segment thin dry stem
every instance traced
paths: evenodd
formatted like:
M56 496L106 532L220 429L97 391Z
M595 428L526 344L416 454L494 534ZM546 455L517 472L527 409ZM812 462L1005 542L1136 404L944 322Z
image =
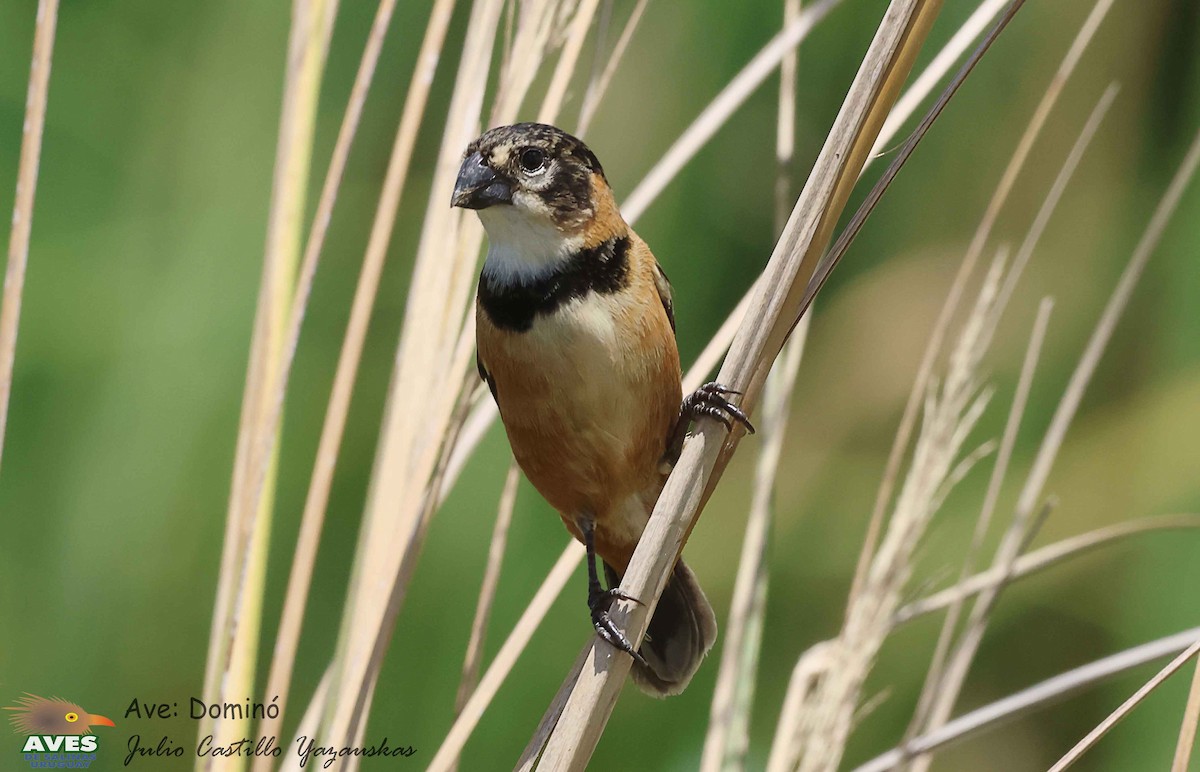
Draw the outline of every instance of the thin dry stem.
M465 301L449 296L447 275L458 257L451 248L461 218L450 212L440 194L452 184L455 162L462 148L476 131L502 2L477 2L473 7L437 165L416 262L380 440L335 659L336 667L329 708L322 723L322 738L336 745L348 743L357 733L361 717L365 714L372 683L369 673L379 631L395 594L387 581L401 574L403 559L421 531L420 513L425 487L439 456L439 439L444 436L457 393L446 386L445 371L457 365L451 334L459 334L450 317L461 318ZM397 393L424 406L419 416L396 405Z
M1189 695L1183 716L1175 754L1172 764L1171 772L1187 772L1195 740L1198 722L1200 722L1200 663L1193 671L1193 677L1189 690Z
M590 81L584 96L576 131L579 136L585 136L600 103L632 37L638 26L649 0L638 0L605 66L598 76Z
M1200 163L1200 132L1198 132L1189 150L1163 196L1118 283L1090 339L1079 364L1073 373L1031 470L1029 480L1018 500L1018 512L1029 510L1044 485L1056 454L1102 354L1150 256L1156 248L1171 217ZM1141 689L1130 700L1085 738L1055 766L1054 770L1065 769L1140 701ZM1170 665L1160 676L1164 678L1174 671ZM1186 659L1182 657L1177 662L1180 667Z
M1031 118L1005 170L971 242L931 333L885 466L885 472L875 500L853 579L851 597L857 596L877 544L887 506L891 499L904 455L912 436L922 395L931 374L945 336L969 279L990 236L992 229L1031 150L1059 96L1098 27L1112 5L1113 0L1098 0L1057 70Z
M571 687L588 659L589 651L585 648L578 654L561 687L552 700L539 722L538 728L522 753L513 772L530 772L535 769L549 735L555 727L570 694Z
M275 460L273 431L269 425L270 404L278 380L300 246L301 221L307 189L317 102L338 0L294 0L285 85L263 267L240 424L217 595L211 631L204 692L206 702L221 702L225 696L252 694L272 515ZM207 718L200 723L199 736L213 735L220 746L247 734L248 720L226 721ZM244 759L208 756L197 760L197 769L241 768Z
M1200 528L1200 514L1180 514L1145 518L1121 522L1059 541L1019 557L1013 565L1010 576L997 565L963 580L951 587L904 606L897 613L892 625L897 626L919 617L948 607L982 591L993 585L1025 577L1051 567L1063 561L1132 536L1166 530L1188 530Z
M945 622L911 729L914 735L922 726L926 732L936 728L948 719L979 645L991 611L1004 584L998 583L982 593L972 611L966 629L956 645L947 668L943 657L949 653L950 634L956 627L960 609L953 606ZM1002 285L991 325L992 331L1015 286L1015 279L1024 268L1068 182L1116 96L1116 88L1110 87L1097 103L1074 145L1031 227L1015 263ZM980 547L988 529L1015 442L1020 415L1010 416L1011 425L1006 427L1005 446L988 487L983 508L962 572L963 578L973 570L973 557ZM1007 547L996 554L995 564L1010 572L1031 532L1032 512L1018 513L1011 524L1004 543ZM929 757L923 757L914 764L914 772L923 772L930 763ZM1045 299L1039 312L1039 322L1049 314L1049 301ZM1028 387L1025 383L1021 402L1022 410ZM1035 335L1044 334L1045 329L1035 326Z
M969 46L984 30L1009 0L984 0L954 34L921 74L915 79L906 93L902 95L889 115L871 152L872 161L884 152L884 148L899 131L921 103Z
M765 388L760 434L762 448L757 465L753 495L725 635L725 641L710 711L710 721L700 767L707 772L743 769L748 748L750 711L755 689L768 584L767 547L772 516L774 483L782 453L791 399L808 330L807 316L770 373ZM781 62L776 141L775 232L784 229L792 196L790 168L794 155L795 105L797 57L795 49ZM800 16L800 0L785 0L783 21L785 28Z
M520 472L515 460L510 463L499 504L478 601L470 632L460 683L455 702L455 715L461 712L464 705L477 686L482 659L482 647L495 598L507 540L507 533L513 515Z
M342 673L326 728L334 744L362 732L378 672L437 501L455 437L468 412L466 399L455 411L456 394L468 396L475 390L466 373L473 348L473 316L465 313L483 231L472 221L464 228L463 212L446 208L442 192L451 188L463 147L476 131L495 28L503 6L487 2L475 4L436 170L415 267L370 494L336 660ZM535 1L522 6L513 46L490 118L495 123L511 122L560 25L570 18L569 6ZM424 407L419 413L405 408L415 401ZM388 577L382 583L370 577Z
M903 748L894 748L856 768L852 772L887 772L905 763L912 753L925 753L948 746L1065 698L1085 688L1162 657L1174 655L1200 642L1200 626L1139 645L1053 677L1021 691L954 719L933 733L916 738Z
M1002 436L999 452L985 495L982 509L972 541L964 561L960 582L969 576L973 566L973 558L981 547L993 514L1014 448L1021 420L1024 414L1053 304L1050 299L1043 299L1035 320L1010 411ZM947 702L952 709L954 698L945 699L939 695L943 688L956 694L961 687L961 679L952 679L956 671L952 664L948 676L944 668L945 659L951 652L950 646L961 609L961 604L954 604L945 619L927 676L926 684L918 703L911 726L915 735L918 727L933 729L943 724L947 717L941 714ZM1011 560L996 564L1006 576L1011 576L1016 556ZM968 631L955 653L956 658L961 655ZM981 632L982 626L977 622L976 630Z
M1124 718L1168 678L1184 666L1200 652L1200 640L1187 648L1138 690L1050 768L1049 772L1061 772L1074 764L1109 731Z
M583 547L572 540L564 551L516 624L455 721L429 766L430 771L448 769L455 761L484 712L547 612L573 574L583 557Z
M838 4L841 0L820 0L804 10L800 17L774 37L734 78L691 124L644 178L622 205L622 214L629 223L634 223L682 168L746 100L773 72L786 55L803 41L815 26Z
M568 35L538 116L539 122L548 123L554 121L561 109L571 77L574 72L591 23L599 4L599 0L582 0L578 5L568 31Z
M30 243L33 211L42 144L58 12L59 0L39 0L37 10L17 177L16 191L0 313L0 456L2 456L12 384L21 304Z
M777 769L831 770L837 768L860 701L863 684L890 629L890 622L910 575L914 553L949 486L980 453L969 454L964 463L958 463L966 438L982 411L988 392L979 392L978 375L1002 273L1002 261L997 258L952 351L943 384L927 389L926 406L912 461L893 513L860 594L850 602L842 633L828 649L832 664L824 678L804 697L791 725L779 727L793 738L783 746L791 755L771 760L769 767Z
M324 182L302 261L287 327L284 357L264 432L269 442L276 440L288 383L317 266L352 145L395 5L395 0L381 0L366 43ZM305 532L303 521L284 605L268 680L267 693L277 697L278 713L263 721L260 731L263 736L276 736L280 729L287 702L292 672L311 576L312 562L304 559L309 550L314 558L319 533ZM256 772L264 772L270 768L270 757L256 757L253 765Z
M808 330L807 317L789 341L765 388L760 434L763 445L756 473L754 491L727 624L720 666L710 712L710 722L701 765L701 770L743 769L748 746L749 712L753 696L765 609L768 576L766 556L772 513L773 488L781 456L791 398Z

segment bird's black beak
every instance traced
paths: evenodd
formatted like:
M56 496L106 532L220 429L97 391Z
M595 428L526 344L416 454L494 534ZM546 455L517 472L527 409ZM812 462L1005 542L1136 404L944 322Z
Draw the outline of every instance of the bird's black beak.
M510 183L485 164L479 152L474 152L463 161L456 182L451 201L452 206L478 210L499 204L509 204L512 200L512 191Z

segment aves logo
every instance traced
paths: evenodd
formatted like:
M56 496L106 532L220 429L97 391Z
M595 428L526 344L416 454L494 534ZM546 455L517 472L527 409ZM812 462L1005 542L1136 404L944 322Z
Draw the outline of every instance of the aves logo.
M21 752L24 760L32 768L60 768L87 769L95 759L99 746L99 739L92 734L92 726L115 726L112 720L104 716L87 712L77 704L60 698L45 698L26 693L14 706L3 708L11 713L10 720L16 733L24 737Z

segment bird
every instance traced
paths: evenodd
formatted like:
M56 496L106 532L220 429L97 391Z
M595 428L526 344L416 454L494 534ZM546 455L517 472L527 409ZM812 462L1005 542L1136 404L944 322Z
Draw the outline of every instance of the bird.
M597 635L633 658L631 678L643 692L660 698L683 692L717 637L716 616L690 567L677 560L638 649L614 623L609 612L617 599L643 603L617 587L694 420L708 415L732 428L734 420L754 432L746 414L728 398L738 393L712 382L683 398L671 283L648 246L624 221L598 158L581 140L556 127L536 122L491 128L467 145L453 191L450 205L476 211L489 240L475 301L478 370L495 400L515 458L525 476L559 514L569 533L586 547L589 614ZM609 590L600 583L596 557L601 560Z
M115 726L114 722L105 716L89 713L76 704L60 698L46 698L26 693L18 701L18 705L14 707L6 707L5 710L13 711L10 720L16 732L23 735L87 735L92 734L91 726Z

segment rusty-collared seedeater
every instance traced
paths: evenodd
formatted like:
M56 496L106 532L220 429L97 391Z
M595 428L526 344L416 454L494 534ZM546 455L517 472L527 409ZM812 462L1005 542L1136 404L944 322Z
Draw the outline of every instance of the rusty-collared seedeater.
M586 546L591 619L599 636L634 657L633 681L654 697L677 694L685 688L716 638L715 615L695 577L681 559L676 563L638 650L613 623L608 612L615 599L638 601L617 589L693 419L706 414L729 424L736 419L753 432L745 415L726 398L733 392L711 383L683 400L670 283L651 251L623 219L599 161L582 141L551 125L527 123L491 129L467 146L451 204L476 211L488 235L488 250L479 281L476 307L478 369L495 399L515 457L526 477L559 513L569 532ZM595 556L600 555L611 590L601 587Z

